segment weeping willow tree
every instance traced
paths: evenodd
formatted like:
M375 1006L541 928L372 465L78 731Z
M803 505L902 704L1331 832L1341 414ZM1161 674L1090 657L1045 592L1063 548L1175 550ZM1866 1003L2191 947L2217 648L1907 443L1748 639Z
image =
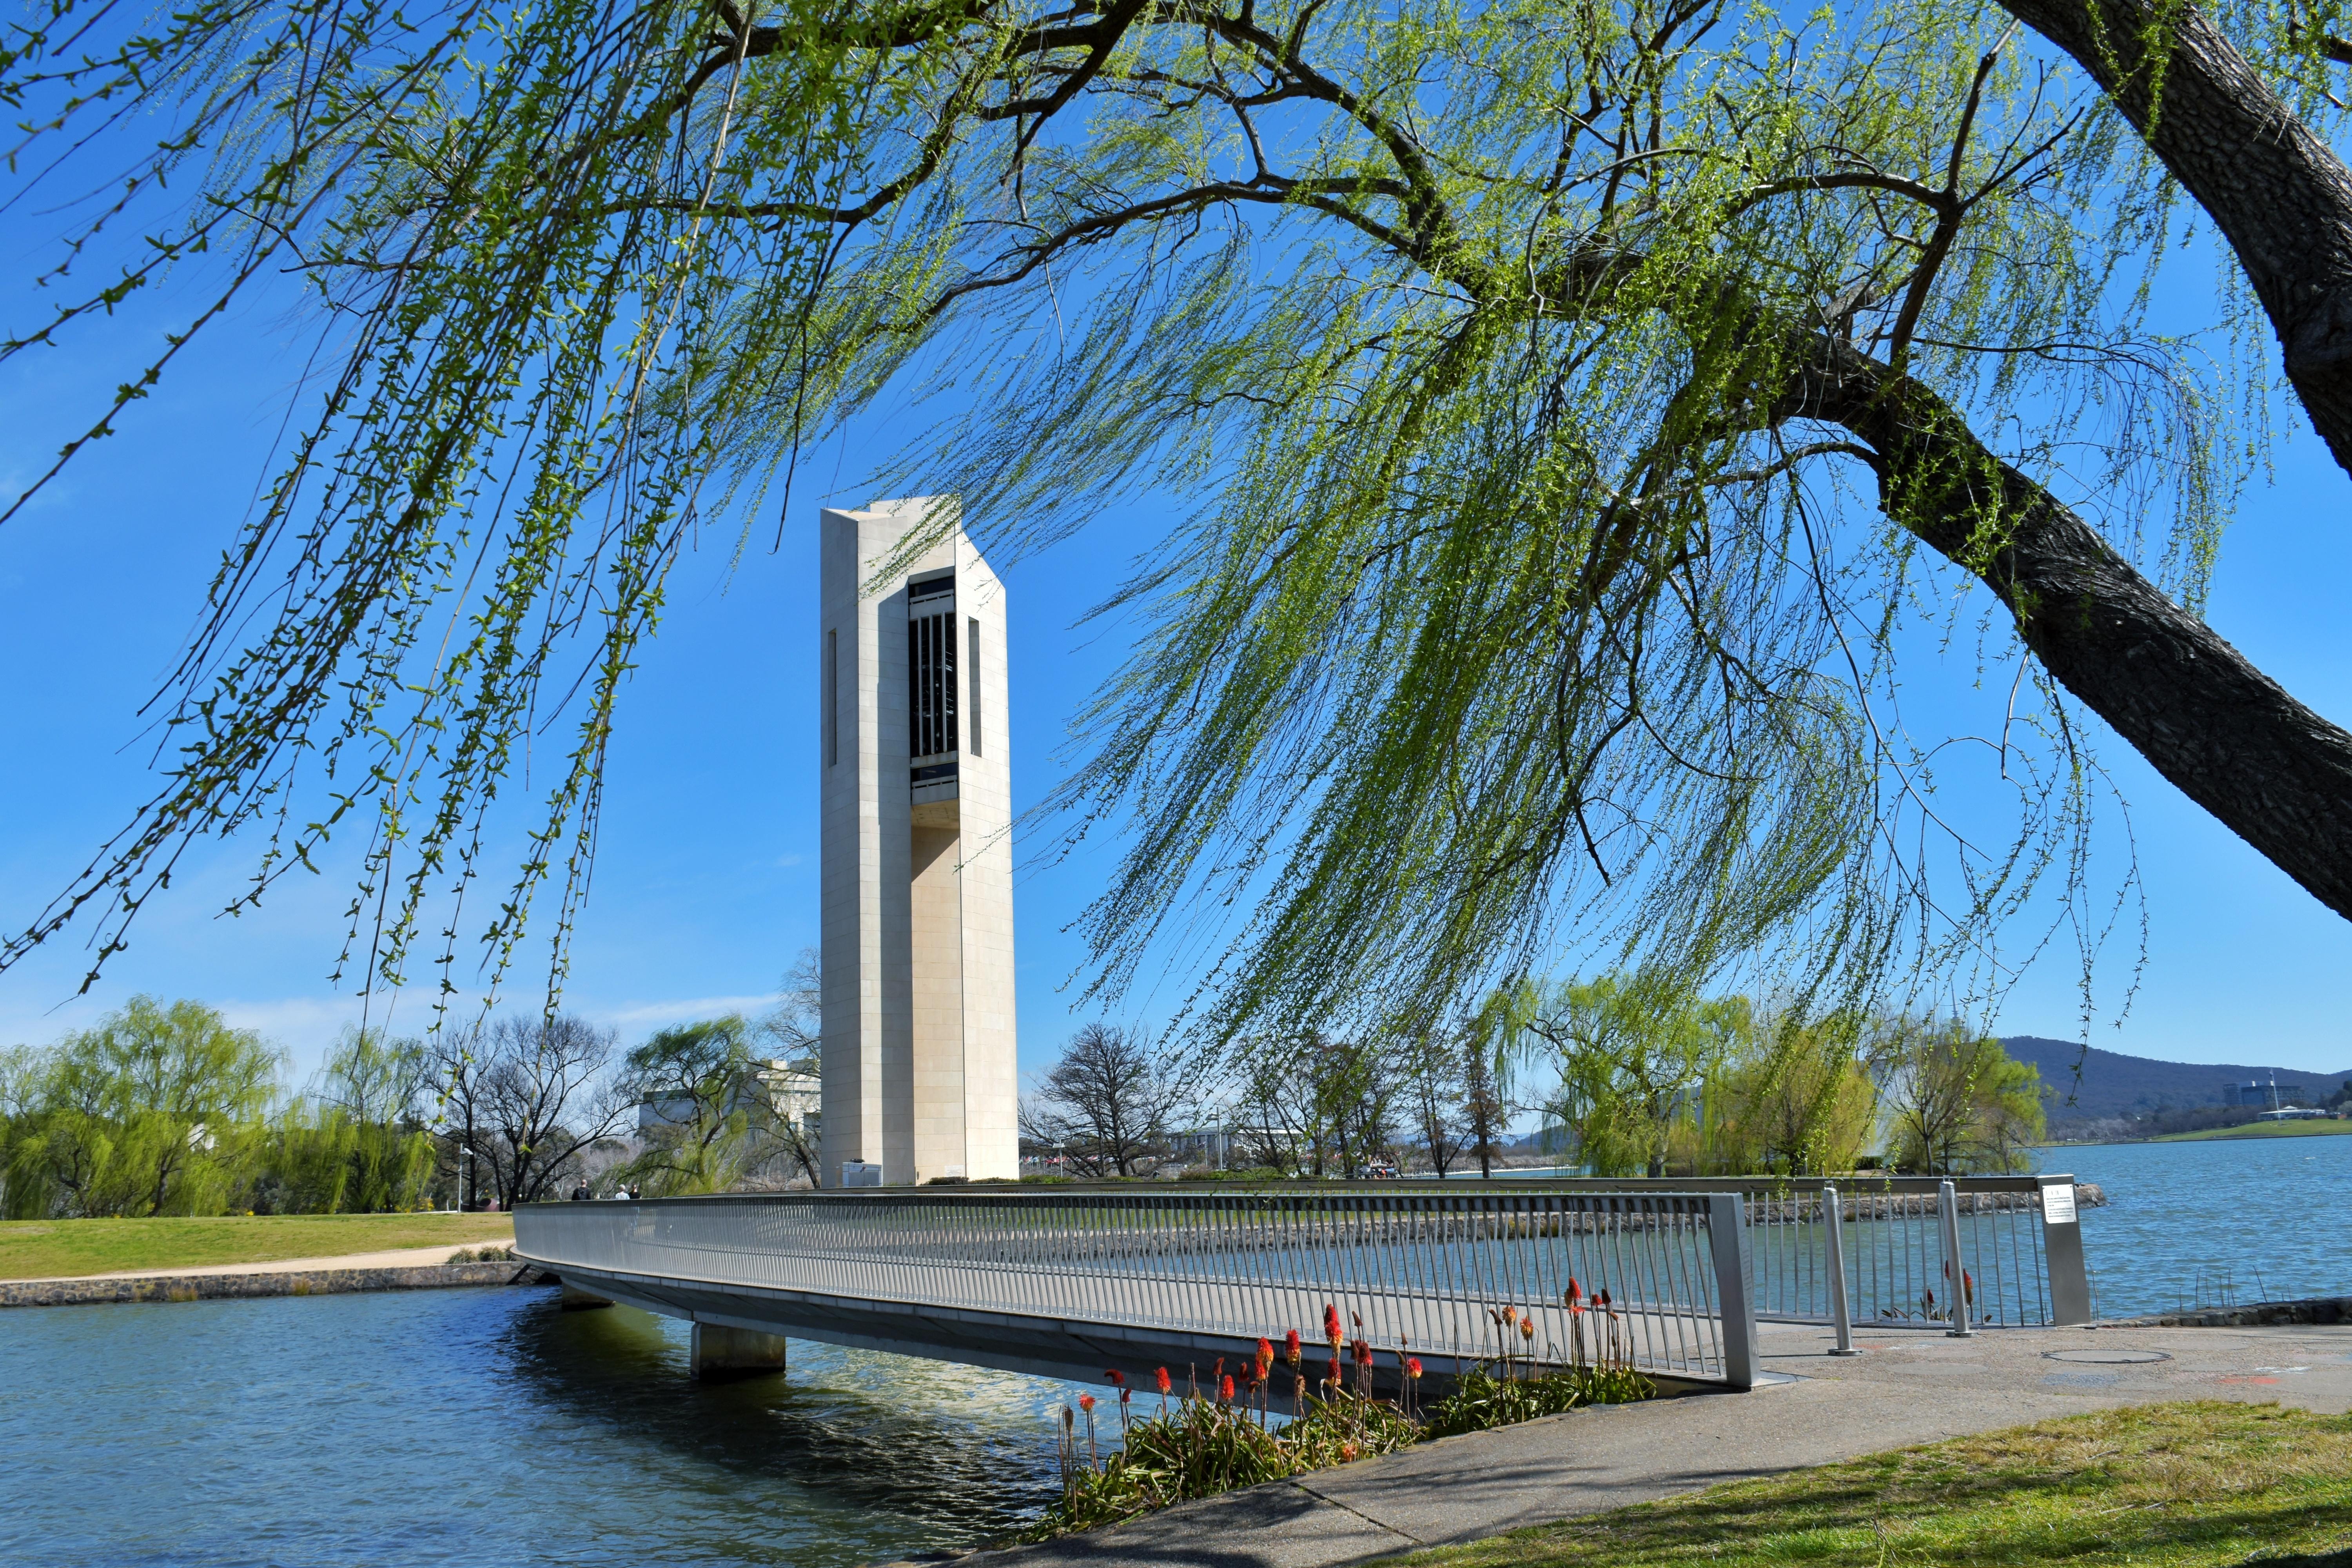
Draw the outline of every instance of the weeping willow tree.
M360 862L346 952L370 986L448 977L474 931L494 990L531 920L551 934L550 1006L591 861L618 703L683 548L710 530L756 551L780 532L804 452L892 397L937 410L876 485L950 493L1002 547L1034 547L1118 497L1181 497L1175 529L1113 603L1142 634L1082 728L1108 738L1054 797L1074 831L1118 827L1126 855L1082 926L1115 989L1155 937L1209 910L1202 1031L1427 1018L1570 941L1696 976L1744 962L1801 996L1967 965L1999 982L1994 937L2042 891L2087 951L2112 915L2084 868L2098 782L2084 709L2332 908L2352 913L2352 740L2254 670L2196 614L2234 484L2268 439L2271 324L2294 395L2341 462L2352 456L2352 184L2333 149L2339 6L2142 0L1873 0L1828 11L1717 0L1074 0L439 1L204 0L151 19L102 0L49 0L11 30L0 87L27 127L13 162L15 222L58 192L94 192L43 279L56 312L14 329L6 357L52 352L145 289L171 288L180 323L58 461L103 438L246 291L295 278L324 325L281 466L223 558L204 621L159 701L173 741L155 796L0 953L2 965L83 921L101 965L197 839L242 832L257 847L249 901L337 846ZM1982 738L1911 731L1892 706L1908 629L1922 621L1980 659L2002 710ZM2161 262L2205 218L2236 259L2211 332L2165 336L2148 304ZM2014 795L2015 818L1987 831L1948 820L1933 786L1972 746ZM495 837L533 745L529 850L508 875Z
M252 1170L281 1064L279 1054L255 1032L231 1028L216 1011L193 1001L163 1002L140 994L88 1029L71 1032L46 1050L15 1055L5 1148L5 1212L11 1218L146 1216L220 1214Z

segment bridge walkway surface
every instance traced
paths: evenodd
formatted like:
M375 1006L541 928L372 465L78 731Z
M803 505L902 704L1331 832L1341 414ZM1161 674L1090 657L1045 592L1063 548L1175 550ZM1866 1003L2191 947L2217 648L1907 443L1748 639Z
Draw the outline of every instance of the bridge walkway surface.
M2193 1398L2283 1402L2333 1415L2352 1411L2352 1325L2236 1328L2107 1327L1990 1330L1962 1341L1931 1329L1864 1332L1861 1357L1830 1358L1828 1331L1811 1326L1763 1324L1759 1331L1764 1382L1752 1393L1697 1394L1636 1405L1595 1409L1419 1446L1393 1455L1183 1506L1115 1529L960 1559L962 1568L1342 1568L1713 1486L2108 1406Z
M1422 1363L1433 1394L1461 1369L1507 1350L1548 1363L1621 1358L1676 1386L1748 1387L1758 1377L1758 1321L1834 1318L1836 1302L1857 1321L1941 1320L1961 1284L1975 1321L2005 1325L2084 1323L2091 1315L2070 1175L1877 1181L1866 1190L1768 1178L1649 1184L1558 1181L1021 1190L981 1187L772 1194L527 1205L516 1212L518 1256L561 1276L576 1297L618 1300L708 1325L1080 1379L1241 1364L1259 1342L1295 1330L1318 1347L1326 1309L1343 1313L1345 1337L1368 1344L1376 1387L1393 1390L1408 1356Z

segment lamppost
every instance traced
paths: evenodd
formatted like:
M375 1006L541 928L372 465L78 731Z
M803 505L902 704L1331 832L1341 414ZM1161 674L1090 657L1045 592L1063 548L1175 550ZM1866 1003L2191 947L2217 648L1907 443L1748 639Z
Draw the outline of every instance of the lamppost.
M461 1161L457 1192L457 1212L461 1214L467 1212L467 1202L470 1163L476 1157L469 1146L461 1145L458 1152Z

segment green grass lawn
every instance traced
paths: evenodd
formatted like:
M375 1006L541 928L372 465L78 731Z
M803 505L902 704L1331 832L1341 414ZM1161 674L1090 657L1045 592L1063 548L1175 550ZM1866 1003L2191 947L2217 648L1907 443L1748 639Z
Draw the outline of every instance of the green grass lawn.
M2320 1416L2276 1405L2201 1402L2126 1407L1945 1442L1601 1514L1402 1559L1431 1568L1785 1568L1799 1562L1866 1568L2352 1568L2352 1417Z
M69 1220L0 1223L0 1280L56 1278L124 1271L263 1262L498 1240L512 1235L513 1218L508 1214L407 1214Z
M2303 1121L2251 1124L2160 1136L2149 1141L2159 1142L2209 1141L2252 1138L2291 1137L2322 1135L2352 1135L2352 1121Z

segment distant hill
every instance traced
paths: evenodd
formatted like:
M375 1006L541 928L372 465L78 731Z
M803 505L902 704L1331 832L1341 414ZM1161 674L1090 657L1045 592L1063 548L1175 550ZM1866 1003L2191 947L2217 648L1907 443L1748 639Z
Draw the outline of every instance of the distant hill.
M2320 1099L2332 1095L2352 1070L2321 1073L2281 1068L2231 1064L2186 1064L2138 1058L2092 1047L2085 1056L2080 1043L2030 1037L2004 1037L2000 1043L2013 1058L2034 1065L2040 1071L2052 1121L2105 1118L2163 1110L2221 1105L2223 1086L2229 1082L2268 1081L2274 1072L2279 1083L2302 1085ZM2074 1072L2078 1059L2082 1062L2082 1080L2077 1086Z

